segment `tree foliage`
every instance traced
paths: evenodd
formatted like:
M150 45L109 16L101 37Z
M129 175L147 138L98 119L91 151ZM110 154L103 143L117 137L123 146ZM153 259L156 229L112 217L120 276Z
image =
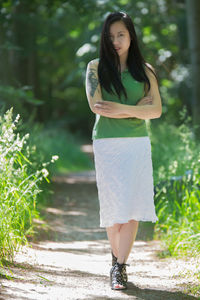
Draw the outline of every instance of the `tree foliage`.
M27 119L35 106L36 112L36 119L42 122L57 121L72 131L79 131L89 134L95 117L89 110L86 98L84 84L86 66L89 60L98 57L99 43L102 24L107 14L113 11L126 11L133 19L139 39L142 52L146 60L154 66L158 74L163 106L163 117L174 123L178 123L176 112L185 104L191 114L191 108L187 78L188 78L188 54L186 34L186 26L185 5L183 1L167 0L144 1L136 0L93 0L79 1L45 0L41 1L37 0L29 1L22 0L10 1L2 1L1 8L1 29L0 37L1 45L0 50L2 59L0 63L0 85L5 86L11 86L17 89L26 87L33 92L35 99L40 99L41 103L37 101L26 104L26 113L22 116ZM12 98L5 100L4 95L0 92L0 101L6 103L6 108L14 103ZM21 113L20 105L15 102L15 110Z

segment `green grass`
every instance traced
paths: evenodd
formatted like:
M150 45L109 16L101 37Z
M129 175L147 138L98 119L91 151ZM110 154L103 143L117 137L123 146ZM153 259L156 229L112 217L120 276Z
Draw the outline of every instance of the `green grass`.
M154 230L154 239L160 239L164 250L158 255L161 257L168 257L172 256L178 258L193 259L198 262L200 258L200 142L194 138L192 123L191 118L186 116L187 114L185 109L180 113L182 120L181 125L177 126L163 122L151 127L152 155L154 171L154 185L156 189L155 200L156 212L159 219L155 225ZM189 277L191 282L196 282L193 284L185 285L185 293L190 293L195 296L200 296L200 278L199 269L196 269L187 274L182 274L180 276Z
M39 165L37 170L31 161L31 157L27 143L30 134L27 134L22 137L16 131L19 115L12 121L12 108L6 112L3 117L0 117L0 259L7 258L12 260L15 252L19 249L20 245L27 243L27 235L32 233L32 219L38 217L38 213L36 209L36 205L37 195L41 192L40 187L40 182L44 179L48 181L48 170L42 166Z
M13 107L0 117L0 263L6 260L13 260L16 251L20 251L22 245L28 244L28 238L35 235L35 228L34 219L40 218L40 207L49 203L49 194L53 193L50 183L51 176L56 173L76 171L86 169L90 169L93 167L91 162L87 155L81 152L80 146L70 134L61 129L55 128L46 128L42 125L37 124L33 124L30 132L26 124L22 123L18 114L13 121Z
M199 142L195 140L191 124L191 119L185 116L184 110L182 113L182 124L178 127L168 124L164 122L155 128L151 128L152 152L154 171L154 183L156 187L156 193L155 198L156 210L159 220L156 224L155 229L155 238L160 238L165 246L165 255L182 256L194 256L199 255L200 251L200 164L200 146ZM178 179L179 175L183 176Z
M52 175L56 173L66 173L84 170L89 170L94 168L93 164L89 158L86 154L82 152L80 148L81 144L76 136L74 136L65 130L61 128L55 126L46 128L41 123L40 125L36 124L31 134L30 143L37 146L36 150L37 154L37 159L43 160L50 160L50 158L56 154L60 158L51 166L49 166L49 170Z

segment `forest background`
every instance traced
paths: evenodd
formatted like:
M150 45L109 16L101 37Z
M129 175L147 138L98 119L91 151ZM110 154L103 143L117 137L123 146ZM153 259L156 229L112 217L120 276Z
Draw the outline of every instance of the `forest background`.
M31 231L33 213L38 216L40 202L46 203L49 186L47 183L53 174L94 168L93 164L80 150L80 145L91 142L91 133L95 118L88 105L85 90L85 75L87 63L98 56L100 36L103 21L109 12L118 11L125 11L131 16L135 25L142 53L146 61L153 65L158 75L163 111L161 118L147 121L152 143L152 155L154 168L155 200L159 221L155 228L155 235L165 241L166 249L165 255L198 255L200 251L200 233L199 169L200 103L200 89L199 30L200 1L196 0L187 1L181 0L86 0L82 1L40 0L27 1L23 0L9 1L0 1L0 81L1 135L0 146L1 154L6 153L2 166L1 179L1 230L4 234L1 240L1 249L5 256L18 246L15 238L15 247L8 241L9 230L20 236L18 243L24 242ZM42 173L45 180L34 192L28 216L25 209L17 211L24 219L23 225L16 230L18 225L12 226L5 217L5 208L10 206L17 194L21 202L20 190L16 195L16 181L14 172L18 167L22 168L27 159L33 163L22 176L29 178L34 171L35 181ZM22 143L16 151L16 158L10 170L10 160L14 154L8 151L17 137L17 132L22 136L28 133L27 146ZM8 182L15 187L8 192ZM11 199L5 205L5 192L7 199ZM10 226L6 235L4 229ZM17 125L12 123L15 118ZM196 276L200 276L199 270Z

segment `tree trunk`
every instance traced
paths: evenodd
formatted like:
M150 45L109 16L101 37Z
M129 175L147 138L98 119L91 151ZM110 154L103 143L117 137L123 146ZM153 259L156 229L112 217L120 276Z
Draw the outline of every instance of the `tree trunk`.
M35 24L37 20L35 16L35 12L31 10L29 3L24 3L26 2L21 1L19 5L15 7L14 13L14 17L13 28L15 39L15 44L22 49L15 54L15 75L19 85L23 86L27 85L32 86L35 96L39 98L40 96L40 90L38 74L37 51L36 43L37 31L37 24Z
M186 0L187 25L188 27L188 35L190 55L191 69L190 67L191 73L191 78L190 76L191 84L191 88L192 93L191 98L192 106L193 122L193 126L198 125L198 127L195 131L197 137L200 137L200 16L200 0Z

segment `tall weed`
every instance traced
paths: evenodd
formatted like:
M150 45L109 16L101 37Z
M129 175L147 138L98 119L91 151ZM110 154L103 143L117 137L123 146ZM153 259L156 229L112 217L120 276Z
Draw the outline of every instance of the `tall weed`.
M44 178L48 183L49 181L48 177L49 173L46 166L58 159L58 156L53 156L51 161L43 163L42 165L33 165L31 161L31 157L33 150L26 144L29 138L29 134L25 134L22 138L17 131L17 124L20 117L18 114L13 122L13 107L4 114L5 115L0 117L0 261L2 258L9 259L13 259L14 253L19 250L22 244L27 244L27 235L33 233L33 218L39 216L36 208L37 198L38 194L42 191L40 185Z
M157 137L153 137L154 149L158 148L156 153L157 160L154 153L154 164L157 163L157 169L155 172L156 192L155 197L156 209L159 220L155 227L155 237L161 238L167 249L168 254L176 256L183 255L199 255L200 251L200 167L200 144L195 139L191 127L191 118L186 116L186 111L182 110L181 115L183 122L178 128L173 128L167 124L163 123L157 131ZM159 142L163 143L160 146Z

